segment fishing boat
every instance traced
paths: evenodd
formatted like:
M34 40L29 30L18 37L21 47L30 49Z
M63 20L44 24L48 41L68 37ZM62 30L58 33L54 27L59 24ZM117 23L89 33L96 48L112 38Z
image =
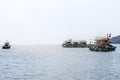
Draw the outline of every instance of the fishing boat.
M10 49L11 47L8 41L6 42L5 43L2 48L3 49Z
M87 47L87 42L83 40L81 41L72 41L72 39L68 39L70 40L64 42L62 45L62 47L69 48L83 48Z
M107 36L100 38L97 37L97 39L95 39L95 43L94 44L90 44L88 48L92 51L106 52L111 51L115 51L116 47L111 44L110 43L111 34L107 34Z

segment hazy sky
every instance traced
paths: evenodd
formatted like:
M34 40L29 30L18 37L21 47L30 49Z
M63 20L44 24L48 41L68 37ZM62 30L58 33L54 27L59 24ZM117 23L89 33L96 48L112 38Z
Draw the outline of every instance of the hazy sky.
M89 41L91 37L92 38L93 38L98 35L104 35L108 33L112 33L112 36L120 35L120 1L118 0L1 0L0 3L0 43L2 43L7 40L14 44L53 44L57 43L59 44L61 43L65 40L71 38L77 40L81 40L85 39Z

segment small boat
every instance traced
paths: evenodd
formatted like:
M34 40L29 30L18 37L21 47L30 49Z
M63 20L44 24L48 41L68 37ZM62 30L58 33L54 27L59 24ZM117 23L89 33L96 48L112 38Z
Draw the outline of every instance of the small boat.
M83 40L81 41L72 41L72 39L68 39L70 40L64 42L62 45L62 47L69 48L83 48L88 47L87 44L87 42Z
M4 47L3 45L2 49L10 49L11 47L8 41L6 43L5 41Z
M107 37L103 37L98 39L99 38L95 39L95 43L94 44L90 44L88 48L89 48L89 50L93 51L106 52L111 51L115 51L116 47L110 44L110 40L111 34L107 34Z

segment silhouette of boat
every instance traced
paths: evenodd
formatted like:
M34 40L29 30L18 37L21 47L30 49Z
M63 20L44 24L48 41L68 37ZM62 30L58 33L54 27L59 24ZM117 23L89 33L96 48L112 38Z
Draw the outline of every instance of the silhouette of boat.
M106 52L111 51L115 51L116 47L110 44L110 40L111 34L107 34L107 37L104 37L95 39L95 43L94 44L90 44L88 48L92 51Z
M64 42L62 45L62 47L69 48L83 48L88 47L87 44L87 42L85 41L72 41L70 38L69 40Z
M8 41L6 42L5 43L2 48L3 49L10 49L11 47Z

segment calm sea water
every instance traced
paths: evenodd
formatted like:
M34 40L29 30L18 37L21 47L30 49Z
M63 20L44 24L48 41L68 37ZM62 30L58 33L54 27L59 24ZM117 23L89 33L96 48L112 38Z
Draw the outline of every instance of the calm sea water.
M0 49L0 80L120 80L120 45L116 45L117 47L116 51L112 52L92 52L87 48L62 48L61 46L53 45L45 45L43 46L13 46L11 49L7 50Z

